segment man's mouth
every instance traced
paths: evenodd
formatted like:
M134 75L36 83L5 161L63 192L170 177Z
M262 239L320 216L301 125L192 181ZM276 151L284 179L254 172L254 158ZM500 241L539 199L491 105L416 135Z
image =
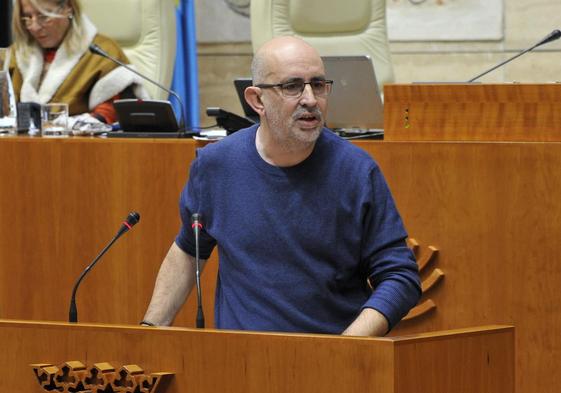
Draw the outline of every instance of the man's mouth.
M313 113L307 112L308 113L303 113L297 114L296 119L303 127L304 128L313 128L317 127L320 123L321 119L321 115L317 113Z

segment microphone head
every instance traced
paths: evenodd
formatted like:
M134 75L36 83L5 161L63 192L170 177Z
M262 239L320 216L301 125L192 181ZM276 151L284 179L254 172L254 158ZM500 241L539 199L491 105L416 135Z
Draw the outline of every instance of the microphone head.
M535 46L539 46L556 40L560 38L561 36L561 31L557 29L555 30L554 30L549 34L541 41Z
M93 43L89 45L89 51L93 53L101 56L106 57L106 53L97 45Z
M126 223L131 227L138 223L140 219L140 216L138 212L134 212L134 211L128 214L130 215L127 216Z
M200 222L202 218L201 214L197 213L193 213L191 216L191 223L194 224L196 223L200 225Z

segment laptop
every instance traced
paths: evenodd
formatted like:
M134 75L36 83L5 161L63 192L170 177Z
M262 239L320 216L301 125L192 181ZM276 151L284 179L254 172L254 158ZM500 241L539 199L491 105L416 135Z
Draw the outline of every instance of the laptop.
M245 117L250 120L254 123L259 123L259 116L247 102L244 96L244 92L247 87L252 86L252 78L236 78L234 81L234 85Z
M372 62L368 55L359 56L322 56L326 73L326 78L334 81L333 88L329 98L329 102L326 126L335 131L339 131L348 134L358 134L378 132L383 132L383 105ZM244 89L253 84L251 78L235 78L234 83L245 117L254 121L258 122L259 118L257 114L245 100L244 95Z
M326 78L334 81L332 91L329 97L328 112L326 122L327 126L335 131L339 130L349 133L367 133L383 130L383 105L373 65L369 56L365 55L358 56L322 56L326 74Z

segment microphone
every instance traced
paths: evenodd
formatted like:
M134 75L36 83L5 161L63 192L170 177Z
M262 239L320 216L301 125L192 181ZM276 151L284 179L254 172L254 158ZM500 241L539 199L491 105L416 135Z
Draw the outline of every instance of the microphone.
M131 212L123 222L120 228L117 233L114 237L94 260L91 264L87 266L78 279L75 284L72 293L70 302L69 315L69 322L74 323L78 322L78 316L75 298L77 290L81 282L86 275L109 249L113 244L119 238L136 224L140 221L140 217L139 213L135 212Z
M521 56L526 53L531 51L536 48L547 43L557 40L561 37L561 31L557 29L554 30L539 42L533 46L504 61L488 70L478 75L467 81L469 83L473 82L481 77L494 70Z
M155 85L161 89L172 95L176 98L180 105L181 110L180 113L181 117L179 127L180 131L185 131L185 119L184 106L182 101L180 97L176 92L172 90L167 88L161 84L135 70L128 65L120 61L106 52L97 45L92 43L89 47L90 52L102 56L123 67L139 76L145 80Z
M204 315L202 305L202 296L200 278L200 268L199 245L199 233L203 226L201 222L201 215L197 213L193 213L191 217L192 228L195 236L195 251L196 255L195 259L196 273L197 302L196 328L204 328L205 326Z

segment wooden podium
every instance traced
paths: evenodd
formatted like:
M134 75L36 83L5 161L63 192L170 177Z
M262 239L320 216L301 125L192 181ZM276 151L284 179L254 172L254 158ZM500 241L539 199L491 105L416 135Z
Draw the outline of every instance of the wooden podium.
M423 301L431 300L436 307L415 319L401 322L391 333L396 336L500 323L516 326L516 393L558 393L561 377L556 371L561 358L561 303L558 290L561 279L561 262L553 256L560 253L561 213L561 181L554 171L561 166L561 143L429 142L361 141L356 143L377 160L389 184L409 234L419 242L422 261L429 246L434 246L439 252L425 267L422 281L429 281L434 271L441 270L445 276L433 286L427 285ZM93 323L135 324L142 318L150 298L158 268L179 227L177 201L199 142L191 140L107 140L91 138L50 139L14 137L0 140L0 319L67 321L70 292L76 278L110 238L128 212L135 209L141 213L141 222L111 249L83 283L78 293L79 321ZM207 326L212 326L217 261L214 255L205 268L203 276L203 300ZM175 320L177 326L194 326L197 299L193 295ZM53 362L78 359L62 358Z
M165 372L174 374L167 383L157 389L157 393L266 393L295 392L318 393L365 392L388 393L448 393L452 392L473 393L512 393L514 389L514 327L492 326L388 338L363 338L322 335L283 334L170 328L149 328L123 325L77 324L7 320L0 320L0 368L3 372L0 378L0 392L43 392L30 365L39 363L61 365L69 361L78 361L90 367L97 363L109 363L116 367L127 364L139 365L146 373Z
M398 84L385 86L384 127L386 141L561 141L561 111L557 108L561 98L561 83L539 84L473 84Z
M493 324L515 325L516 381L516 393L558 393L561 379L558 367L561 361L561 299L559 295L561 267L559 235L561 231L561 179L557 172L561 165L561 142L517 141L507 133L485 133L477 121L462 129L473 134L447 133L445 137L427 133L431 140L403 133L389 141L353 141L375 158L384 173L410 236L419 243L424 293L422 301L434 306L414 319L401 321L390 334L396 336ZM112 236L130 209L141 212L141 222L115 245L83 283L78 294L79 322L95 323L135 324L142 318L150 298L158 268L179 228L178 198L188 176L189 166L202 142L191 140L72 138L56 139L17 137L5 137L0 140L0 319L67 321L69 296L75 279ZM214 253L202 276L206 325L211 327L217 260ZM493 98L490 92L503 89L501 98L516 91L535 91L522 99L529 101L544 97L549 89L561 89L561 85L525 86L508 85L495 87L473 86L487 92L487 102ZM417 93L429 98L415 107L446 105L445 96L431 101L446 89L459 90L449 94L461 95L465 85L447 86L416 85L403 88L428 89ZM525 135L537 138L545 131L536 127L558 114L530 116L534 104L520 107L527 119ZM175 320L175 326L193 327L196 313L196 299L193 295ZM447 114L459 124L473 114L454 103ZM129 360L151 371L174 371L134 359ZM386 110L402 111L392 107L390 92L386 88ZM83 357L62 357L45 361L58 363ZM437 250L432 258L425 258L432 248ZM561 122L551 122L552 127L561 127ZM33 357L28 363L43 362ZM549 100L545 107L556 105Z

